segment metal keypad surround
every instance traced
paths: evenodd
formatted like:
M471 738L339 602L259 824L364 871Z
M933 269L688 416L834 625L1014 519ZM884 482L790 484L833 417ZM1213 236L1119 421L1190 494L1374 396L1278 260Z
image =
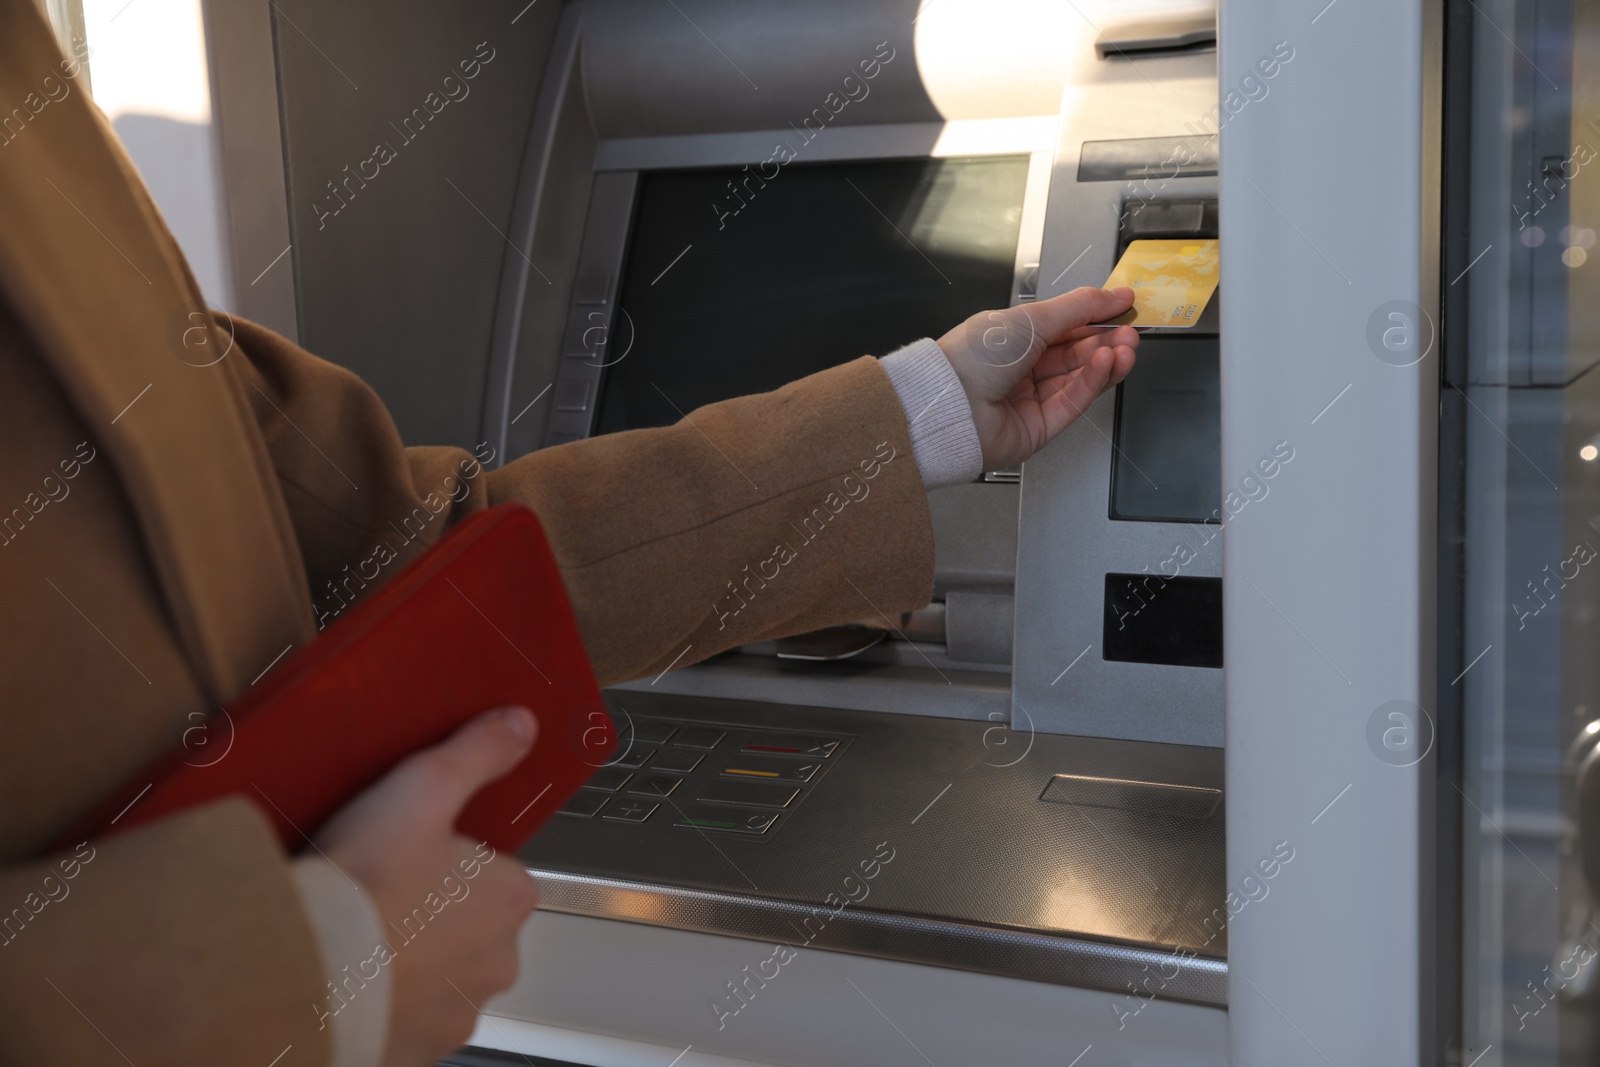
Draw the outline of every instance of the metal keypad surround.
M618 723L689 722L728 734L669 799L603 794L659 807L638 824L568 815L550 820L518 855L541 884L543 909L761 939L795 937L793 924L822 908L832 916L810 946L1123 993L1155 972L1169 979L1161 997L1225 1005L1228 910L1223 845L1224 803L1211 803L1223 786L1222 752L1212 748L1013 731L996 721L972 721L613 690L605 694ZM759 734L841 738L840 745L808 782L721 774L733 755L745 769L767 769L759 760L779 759L804 766L802 755L744 751L746 738ZM763 809L737 794L724 810L778 815L766 833L673 825L705 814L702 789L797 789L789 806ZM835 905L881 846L896 857L870 884L870 894L833 914ZM1105 786L1092 794L1059 787L1042 796L1058 777ZM1208 797L1205 806L1169 802L1190 795Z
M619 753L596 772L560 813L575 818L646 825L764 838L819 780L825 767L838 762L850 739L846 735L765 730L688 720L619 715ZM616 796L608 804L596 801L606 795Z

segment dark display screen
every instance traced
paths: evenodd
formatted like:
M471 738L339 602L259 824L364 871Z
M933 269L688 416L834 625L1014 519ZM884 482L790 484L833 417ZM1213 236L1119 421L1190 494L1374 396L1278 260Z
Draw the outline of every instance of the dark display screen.
M1221 503L1219 344L1216 336L1153 335L1142 339L1134 370L1119 388L1114 436L1110 517L1121 520L1215 522Z
M1028 163L1027 156L784 165L763 182L756 167L642 173L619 301L614 351L628 350L603 379L595 433L670 424L698 406L744 394L768 391L808 374L867 355L882 355L921 336L937 337L976 312L1009 304Z
M1222 579L1184 576L1170 577L1146 573L1107 573L1105 579L1102 653L1104 660L1180 666L1220 668L1223 664Z

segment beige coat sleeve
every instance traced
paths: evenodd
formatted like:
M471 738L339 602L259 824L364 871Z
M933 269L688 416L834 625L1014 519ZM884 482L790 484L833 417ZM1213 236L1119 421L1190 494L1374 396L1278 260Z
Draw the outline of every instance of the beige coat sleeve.
M625 432L546 449L491 471L482 467L499 457L440 447L404 448L378 397L358 379L258 326L239 321L236 330L260 424L285 494L310 577L314 606L323 625L401 566L468 510L514 500L538 513L557 558L588 653L602 685L694 662L742 643L922 606L931 596L933 542L926 496L909 443L906 415L888 378L873 358L863 358L768 393L708 405L671 427Z
M6 144L0 175L0 288L11 315L0 315L1 481L6 509L40 498L41 478L87 439L105 454L73 481L70 501L27 505L0 565L8 584L0 609L6 703L0 740L0 1064L326 1064L330 1045L316 1012L325 987L316 944L283 852L256 808L239 800L208 806L96 845L92 858L39 856L56 830L240 690L286 646L312 632L302 579L324 623L395 572L464 512L506 499L530 504L544 520L597 674L606 683L690 662L743 641L924 603L931 588L932 541L926 503L895 392L875 361L861 360L775 392L694 411L684 425L562 446L487 472L497 458L446 448L405 449L378 398L355 378L254 325L237 323L237 350L202 370L186 357L198 292L135 174L30 0L0 0L0 91L19 102L57 70L73 87Z
M382 404L360 380L256 326L239 322L236 374L243 375L280 484L323 622L387 578L467 511L503 501L524 502L540 514L564 575L587 648L602 683L658 672L744 642L925 603L931 587L932 539L926 501L896 394L875 360L863 359L765 394L702 408L674 427L615 435L544 451L489 472L465 450L403 447ZM84 855L7 862L0 870L0 1004L13 1006L0 1030L0 1062L59 1064L269 1062L292 1046L281 1065L325 1063L329 1041L315 1010L324 985L316 942L278 845L257 809L240 800L193 811L92 846ZM180 693L181 660L174 659L154 689ZM157 652L128 646L144 670L156 673ZM107 647L104 669L133 671ZM106 786L129 773L101 767ZM80 510L100 498L74 498ZM181 729L184 707L169 716Z

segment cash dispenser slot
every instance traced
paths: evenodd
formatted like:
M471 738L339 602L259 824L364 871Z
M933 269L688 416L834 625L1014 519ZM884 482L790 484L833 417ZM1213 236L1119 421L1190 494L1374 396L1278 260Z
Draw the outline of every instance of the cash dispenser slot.
M1124 662L1193 667L1219 668L1223 665L1222 580L1215 578L1114 573L1105 575L1103 658Z

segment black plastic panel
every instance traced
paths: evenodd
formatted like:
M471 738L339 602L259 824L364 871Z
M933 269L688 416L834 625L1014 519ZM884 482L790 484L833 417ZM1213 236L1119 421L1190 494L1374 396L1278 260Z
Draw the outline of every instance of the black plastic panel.
M1171 578L1149 573L1110 573L1105 576L1104 617L1102 651L1105 660L1193 667L1220 668L1223 664L1222 579L1180 576Z
M938 336L972 313L1009 304L1029 157L1021 155L648 172L642 174L619 302L632 329L629 354L605 372L595 429L599 433L670 424L700 405L770 389L866 354L881 355L922 336Z
M1147 338L1139 350L1137 367L1117 390L1109 515L1112 519L1173 522L1216 522L1221 505L1219 338L1215 336L1163 336Z

